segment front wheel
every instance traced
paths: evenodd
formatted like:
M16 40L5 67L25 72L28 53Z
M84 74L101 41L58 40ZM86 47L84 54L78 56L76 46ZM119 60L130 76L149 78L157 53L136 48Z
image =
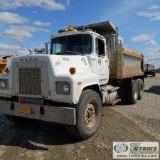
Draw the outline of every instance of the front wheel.
M66 125L66 129L69 134L73 136L78 138L85 139L89 138L95 134L100 124L102 111L102 102L100 97L98 93L92 90L87 90L83 91L79 101L76 107L76 113L77 111L76 118L76 125Z

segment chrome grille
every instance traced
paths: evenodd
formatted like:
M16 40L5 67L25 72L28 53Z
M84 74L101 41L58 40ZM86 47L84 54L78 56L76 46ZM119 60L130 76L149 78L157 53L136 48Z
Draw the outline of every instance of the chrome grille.
M41 68L19 68L19 93L22 94L40 95L41 95Z

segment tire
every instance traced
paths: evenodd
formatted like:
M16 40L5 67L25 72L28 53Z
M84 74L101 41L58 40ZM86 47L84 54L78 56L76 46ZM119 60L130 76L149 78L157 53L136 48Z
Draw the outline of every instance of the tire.
M137 79L138 87L138 100L141 100L143 96L144 88L144 84L142 80L143 79Z
M138 98L138 84L136 80L131 80L131 83L129 87L130 87L130 91L128 95L128 100L129 104L135 104L137 102Z
M66 129L69 134L77 138L83 139L87 139L94 135L98 129L98 128L100 124L102 112L102 102L100 97L98 93L92 90L84 90L82 93L82 94L77 105L76 106L76 125L66 125Z
M153 73L153 77L155 77L155 73Z
M12 115L9 115L5 114L6 119L11 122L17 124L26 124L34 122L33 121L32 119L24 118L25 117L20 117Z

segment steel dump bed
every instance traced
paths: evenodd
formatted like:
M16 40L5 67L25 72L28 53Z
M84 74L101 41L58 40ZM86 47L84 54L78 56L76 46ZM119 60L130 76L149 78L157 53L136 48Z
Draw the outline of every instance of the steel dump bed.
M118 45L118 51L112 52L112 55L110 57L110 78L113 79L120 79L127 78L131 77L144 75L144 69L143 67L144 63L144 59L143 54L137 51L127 47L127 46L122 45Z
M105 21L105 22L96 23L92 24L88 24L87 26L81 26L75 27L79 30L83 30L84 27L86 27L90 28L94 31L100 34L100 35L113 34L115 33L116 35L118 31L116 27L109 21Z

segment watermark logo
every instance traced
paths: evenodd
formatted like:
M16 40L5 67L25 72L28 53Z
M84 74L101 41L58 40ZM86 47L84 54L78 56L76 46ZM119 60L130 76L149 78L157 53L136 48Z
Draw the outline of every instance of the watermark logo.
M128 150L128 146L122 143L120 144L118 144L114 146L114 150L118 153L126 152Z
M159 159L159 142L113 142L113 159Z

